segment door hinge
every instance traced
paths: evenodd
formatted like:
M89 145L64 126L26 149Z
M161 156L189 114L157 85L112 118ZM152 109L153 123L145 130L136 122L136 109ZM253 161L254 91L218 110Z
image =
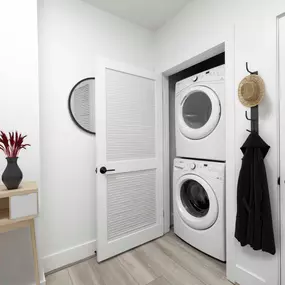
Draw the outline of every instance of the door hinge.
M165 216L164 211L164 209L162 215L163 213L163 218Z
M277 181L278 185L280 185L280 178L279 176Z

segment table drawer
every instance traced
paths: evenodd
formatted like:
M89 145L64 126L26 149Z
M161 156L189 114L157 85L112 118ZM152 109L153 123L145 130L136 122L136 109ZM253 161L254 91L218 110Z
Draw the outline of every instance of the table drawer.
M33 216L38 214L38 200L37 193L30 193L32 194L14 196L10 197L10 219L17 219L29 216Z

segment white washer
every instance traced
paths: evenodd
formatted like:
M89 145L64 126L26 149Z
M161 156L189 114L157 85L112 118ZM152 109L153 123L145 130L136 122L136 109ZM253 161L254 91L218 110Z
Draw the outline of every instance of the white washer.
M224 100L225 94L224 81L225 67L223 65L198 74L183 80L176 83L175 97L175 114L176 136L176 156L181 157L225 161L226 156L225 149L225 115Z
M182 239L194 247L222 261L226 261L226 250L225 237L226 233L225 226L225 163L219 162L195 161L195 160L175 158L174 163L173 188L174 233Z

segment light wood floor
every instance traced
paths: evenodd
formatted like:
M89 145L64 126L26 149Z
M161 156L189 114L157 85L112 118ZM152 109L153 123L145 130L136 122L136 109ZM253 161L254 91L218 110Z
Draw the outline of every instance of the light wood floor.
M97 263L95 258L90 259L55 273L51 275L47 276L47 285L146 285L233 285L225 278L225 264L218 261L198 251L182 241L171 232L161 238L151 242L99 264Z

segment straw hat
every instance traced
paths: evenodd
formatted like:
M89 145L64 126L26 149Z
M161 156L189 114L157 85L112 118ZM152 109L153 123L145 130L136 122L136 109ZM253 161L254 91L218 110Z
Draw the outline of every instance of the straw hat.
M248 76L247 76L241 81L239 85L238 92L239 99L242 104L247 107L252 107L256 106L260 103L263 98L265 94L265 87L263 79L260 76L256 75L250 75Z

